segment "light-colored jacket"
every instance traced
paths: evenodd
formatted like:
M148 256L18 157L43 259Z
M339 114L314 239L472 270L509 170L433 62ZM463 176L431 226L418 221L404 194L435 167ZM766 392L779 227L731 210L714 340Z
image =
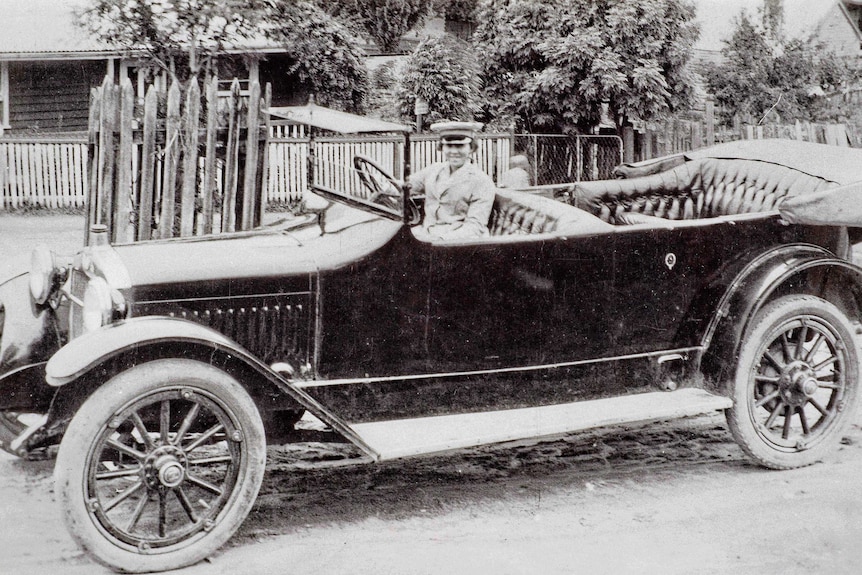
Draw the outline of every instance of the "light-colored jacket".
M430 165L414 174L410 178L412 193L425 193L425 215L423 226L431 236L446 239L488 235L488 224L495 196L495 186L490 177L474 164L469 162L450 175L449 164L444 161Z

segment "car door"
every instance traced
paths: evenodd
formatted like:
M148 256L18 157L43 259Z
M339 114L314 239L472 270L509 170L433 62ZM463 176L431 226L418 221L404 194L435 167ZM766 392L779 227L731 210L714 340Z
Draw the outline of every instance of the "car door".
M603 315L612 281L613 257L612 234L585 238L556 238L545 236L539 239L529 236L493 238L458 245L443 243L433 244L431 254L428 343L430 356L441 370L501 369L548 365L600 357L612 346L611 331L603 325Z
M700 318L691 317L691 306L696 298L715 288L713 284L724 269L750 259L746 254L754 254L781 242L788 229L775 221L762 218L716 219L676 222L657 227L634 227L622 230L617 237L613 291L610 309L615 316L613 321L620 352L629 354L659 351L699 345L698 330L687 324Z

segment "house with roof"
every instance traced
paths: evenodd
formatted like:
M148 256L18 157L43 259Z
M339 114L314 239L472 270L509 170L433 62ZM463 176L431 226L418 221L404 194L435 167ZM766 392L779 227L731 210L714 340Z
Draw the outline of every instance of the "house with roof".
M3 27L0 31L0 135L34 135L79 132L87 129L90 92L108 76L117 81L128 76L136 88L137 97L142 98L148 81L140 62L117 48L97 41L77 24L79 11L87 5L87 0L0 0ZM272 103L278 106L304 104L309 96L301 82L290 71L293 61L283 47L260 42L255 45L230 50L218 61L225 78L239 78L242 85L254 80L272 86Z
M862 57L862 0L837 0L833 5L831 10L819 20L814 30L814 36L829 49L837 54L850 57Z
M862 0L783 0L785 33L792 38L813 38L837 54L850 57L862 57ZM733 32L736 19L742 11L746 11L751 18L757 21L757 10L762 4L761 0L693 0L697 13L696 19L701 23L701 35L695 46L695 59L713 63L720 58L719 53Z

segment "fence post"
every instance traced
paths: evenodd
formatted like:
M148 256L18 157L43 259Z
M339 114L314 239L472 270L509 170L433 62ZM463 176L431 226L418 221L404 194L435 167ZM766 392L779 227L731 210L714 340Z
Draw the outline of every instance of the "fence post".
M706 139L706 145L711 146L715 145L715 110L713 98L707 98L705 105Z
M263 222L268 199L269 161L269 140L271 136L271 115L266 114L265 119L264 131L265 137L263 149L259 153L259 161L260 173L258 179L260 183L258 207L255 221L259 224ZM264 109L269 109L271 105L272 93L271 83L267 83L264 91L263 102Z
M245 162L243 177L243 196L241 230L251 229L255 225L256 181L259 147L260 107L260 84L254 81L250 87L250 93L247 106Z
M140 167L140 197L138 206L137 229L137 240L147 240L151 238L155 179L155 146L157 123L157 94L154 86L150 86L145 97L142 144Z
M226 159L224 195L222 205L222 223L221 228L223 232L235 232L235 210L238 181L237 169L239 144L240 118L238 113L240 105L240 89L238 80L234 79L231 87L228 108L228 132L226 150Z
M84 245L87 245L90 225L97 221L99 199L99 163L100 153L98 142L102 92L101 88L92 88L91 93L88 127L88 166L89 184L84 235Z
M9 182L6 158L7 146L5 145L0 145L0 208L5 208L6 206L7 189ZM2 135L2 129L0 129L0 135Z
M196 75L190 79L186 95L186 99L182 138L183 168L180 214L180 236L194 235L195 200L197 178L198 172L198 129L200 113L200 92Z
M213 230L214 195L216 190L216 146L217 142L216 133L218 125L217 95L218 77L214 75L206 84L206 95L207 109L205 161L203 179L202 177L203 197L202 234L210 234Z
M165 141L164 158L159 229L159 238L168 238L173 236L173 229L175 206L175 195L179 156L180 118L180 91L177 82L173 82L168 92Z
M119 124L120 136L117 176L115 215L112 219L114 226L112 232L113 241L127 242L132 239L133 231L131 220L134 208L134 192L132 188L132 161L133 139L132 126L134 99L133 88L131 82L128 78L123 78L120 89L120 120Z
M623 163L633 163L635 158L634 150L635 144L634 128L631 126L625 126L623 129Z
M97 206L96 223L106 223L110 228L114 226L111 220L113 214L113 204L115 163L114 132L116 127L117 97L112 79L106 76L102 88L99 140L99 180L98 184L100 200Z

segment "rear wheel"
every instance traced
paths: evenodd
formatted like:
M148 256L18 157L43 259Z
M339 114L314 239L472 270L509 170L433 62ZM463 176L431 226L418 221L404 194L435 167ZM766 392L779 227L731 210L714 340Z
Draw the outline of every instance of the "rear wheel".
M734 407L727 411L727 420L733 436L747 454L762 465L777 469L801 467L816 462L836 446L850 422L858 400L859 353L853 327L842 311L829 302L818 297L792 294L770 303L756 317L742 344L733 389Z
M233 377L209 365L194 361L174 359L155 361L137 366L112 378L87 399L71 421L61 443L55 469L56 490L70 533L94 559L112 568L129 572L161 571L185 566L205 558L229 539L250 511L261 483L265 466L265 443L263 425L252 399Z

